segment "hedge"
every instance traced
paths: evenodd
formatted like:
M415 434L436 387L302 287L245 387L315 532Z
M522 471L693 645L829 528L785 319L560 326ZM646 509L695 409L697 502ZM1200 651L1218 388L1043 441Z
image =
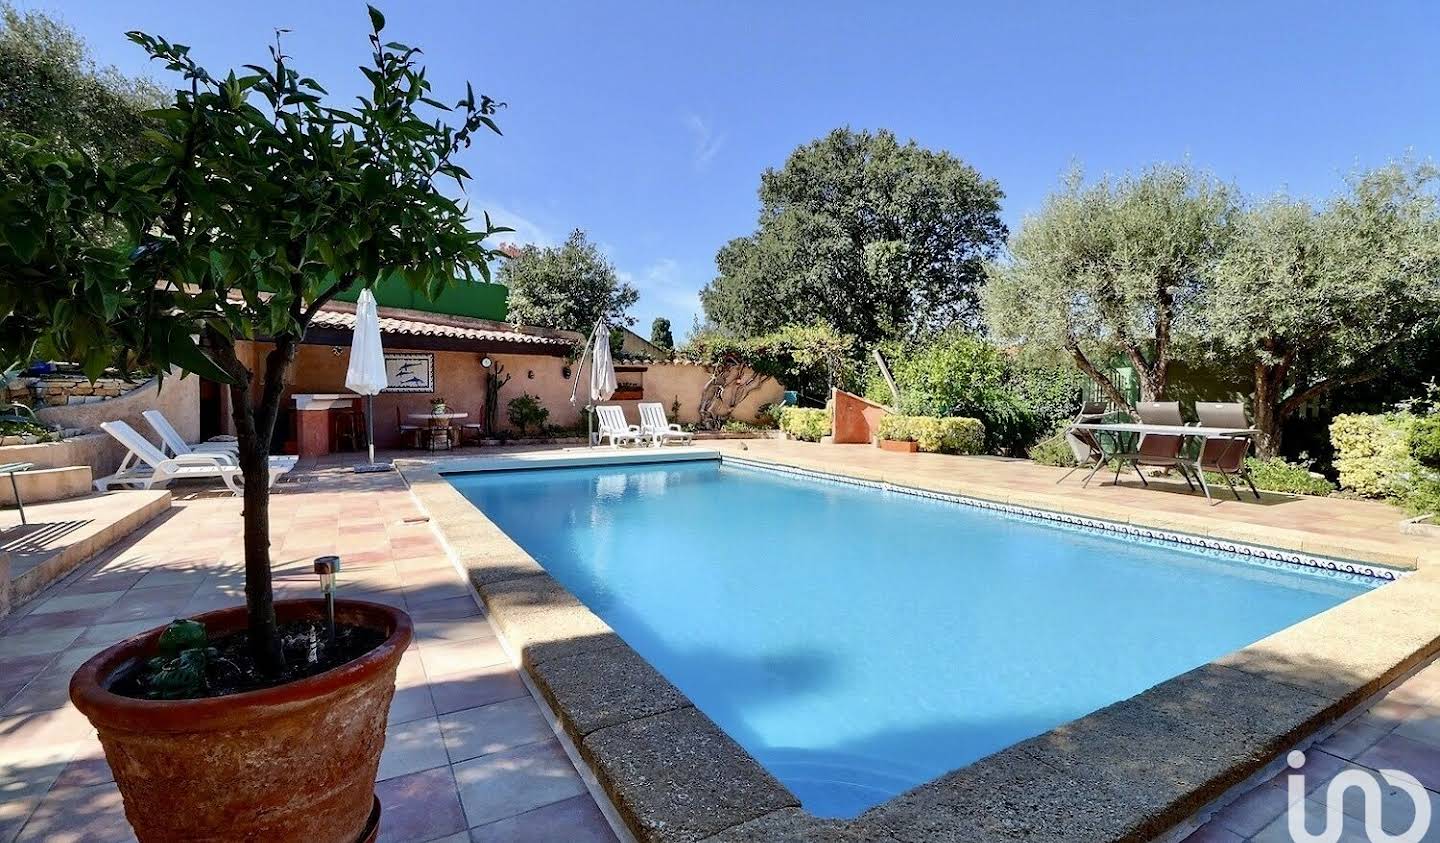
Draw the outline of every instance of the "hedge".
M822 437L829 434L831 429L830 412L826 409L790 407L785 407L780 414L779 425L781 430L797 439L818 443Z
M1336 417L1331 424L1331 438L1335 451L1334 464L1339 474L1340 486L1368 497L1402 497L1419 467L1412 456L1410 440L1411 432L1420 417L1405 413L1388 413L1377 415L1344 414Z
M1422 465L1432 468L1440 469L1440 415L1431 415L1418 419L1410 431L1409 445L1412 458Z
M976 454L984 452L985 440L985 427L978 419L959 417L938 418L926 416L887 415L881 418L876 434L882 439L916 442L920 451L963 454Z

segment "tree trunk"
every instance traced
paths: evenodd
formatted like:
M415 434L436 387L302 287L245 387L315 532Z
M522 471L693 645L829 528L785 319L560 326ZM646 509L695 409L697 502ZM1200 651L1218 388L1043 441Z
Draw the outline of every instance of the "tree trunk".
M1071 354L1078 368L1087 375L1100 387L1115 406L1132 409L1127 398L1114 384L1088 357L1079 347L1078 343L1072 342L1066 342L1066 348Z
M1257 455L1263 458L1278 457L1282 443L1283 419L1280 410L1280 385L1275 382L1275 369L1263 363L1256 363L1254 369L1254 389L1253 422L1255 428L1260 432L1256 444Z

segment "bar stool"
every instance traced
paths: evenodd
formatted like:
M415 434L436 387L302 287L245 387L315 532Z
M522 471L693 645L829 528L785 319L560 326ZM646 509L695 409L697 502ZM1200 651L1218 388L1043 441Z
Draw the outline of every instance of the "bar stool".
M331 410L331 440L335 451L357 451L361 449L358 412L352 407Z

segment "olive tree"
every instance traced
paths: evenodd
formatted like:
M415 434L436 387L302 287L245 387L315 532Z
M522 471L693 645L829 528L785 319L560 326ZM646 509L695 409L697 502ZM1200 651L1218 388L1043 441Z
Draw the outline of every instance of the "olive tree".
M261 669L271 673L281 664L270 567L268 456L280 402L298 348L315 313L340 292L396 274L431 296L458 277L486 276L491 252L482 241L497 230L487 216L477 229L463 204L439 190L442 179L462 185L471 177L455 158L481 130L495 130L496 102L469 89L453 108L433 98L417 49L381 39L384 17L371 7L370 63L362 68L368 91L350 108L328 104L323 86L297 72L277 41L267 62L216 77L191 58L188 47L136 31L128 37L184 80L167 107L150 113L160 140L156 154L119 170L86 156L57 154L27 136L6 136L0 215L0 350L9 361L39 355L84 361L93 377L118 350L160 375L175 367L227 383L244 482L244 541L249 640ZM86 236L90 215L123 224L133 244L120 252ZM235 354L238 340L264 340L273 345L256 372ZM459 127L451 127L440 114L454 111Z
M59 147L82 151L101 160L132 161L153 150L154 139L145 134L152 127L142 114L165 103L165 91L148 79L127 77L113 68L98 66L82 38L66 24L38 10L19 11L8 2L0 2L0 128L54 141Z
M1217 265L1193 327L1219 363L1241 365L1253 379L1253 413L1262 455L1279 452L1284 422L1307 403L1340 387L1381 377L1399 357L1415 349L1440 320L1440 216L1437 212L1437 173L1433 168L1396 164L1352 177L1348 192L1318 209L1303 201L1279 198L1258 204L1240 216L1233 241Z
M1211 268L1224 252L1238 207L1232 190L1188 166L1159 165L1134 176L1107 178L1088 185L1074 172L1036 215L1027 219L1011 240L1009 261L993 263L981 297L987 324L998 339L1064 352L1121 407L1129 403L1107 375L1106 356L1114 354L1135 368L1143 401L1164 398L1178 337Z

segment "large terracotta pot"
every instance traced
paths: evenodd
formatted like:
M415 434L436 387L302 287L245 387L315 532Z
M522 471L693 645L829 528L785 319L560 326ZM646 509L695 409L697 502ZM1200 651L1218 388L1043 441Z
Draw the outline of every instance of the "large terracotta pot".
M373 837L374 785L398 663L414 632L408 615L396 608L367 602L336 600L336 620L385 630L389 635L379 647L348 664L302 680L273 688L205 699L166 701L132 699L107 690L118 672L154 654L159 628L112 646L88 660L71 678L70 697L95 726L124 801L126 816L141 841L264 841L268 843L349 843ZM238 607L198 615L212 638L244 627L245 609ZM281 622L323 615L321 600L278 601L276 611Z

